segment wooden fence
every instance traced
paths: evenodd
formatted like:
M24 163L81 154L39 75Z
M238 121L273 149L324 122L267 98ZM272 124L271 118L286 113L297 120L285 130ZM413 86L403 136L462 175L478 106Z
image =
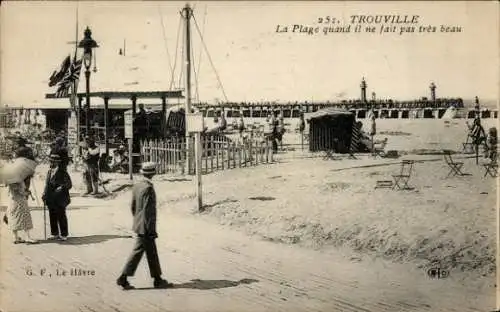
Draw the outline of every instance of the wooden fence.
M259 140L233 141L226 137L222 136L202 136L202 173L205 174L220 170L249 167L273 162L272 146L269 142ZM195 174L194 166L195 162L194 155L194 143L192 139L190 149L186 149L185 138L174 138L176 139L156 140L147 140L141 142L141 161L152 161L158 164L158 174L172 173L185 174L186 170L190 174ZM190 160L188 169L186 162L187 156Z

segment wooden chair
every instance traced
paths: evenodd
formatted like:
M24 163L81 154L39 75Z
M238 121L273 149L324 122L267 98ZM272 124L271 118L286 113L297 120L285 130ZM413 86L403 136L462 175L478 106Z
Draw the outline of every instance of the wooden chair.
M496 152L492 158L491 158L489 162L483 164L485 171L484 177L485 177L489 174L492 177L497 177L498 173L498 155Z
M466 174L462 172L463 162L457 162L452 159L451 154L448 150L444 154L444 158L447 165L449 166L450 170L446 178L450 177L451 176L463 176Z
M413 160L402 160L400 169L400 173L397 175L392 175L392 176L394 180L393 189L397 188L401 190L406 190L411 189L408 184L409 180L410 180L414 162Z

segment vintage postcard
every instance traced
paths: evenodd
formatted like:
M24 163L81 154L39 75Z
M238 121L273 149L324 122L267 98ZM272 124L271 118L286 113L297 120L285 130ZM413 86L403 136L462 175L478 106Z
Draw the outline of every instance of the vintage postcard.
M499 213L497 202L499 70L499 2L470 2L250 1L149 2L115 1L5 1L1 3L0 76L0 312L175 311L366 311L499 311L500 305L497 276Z

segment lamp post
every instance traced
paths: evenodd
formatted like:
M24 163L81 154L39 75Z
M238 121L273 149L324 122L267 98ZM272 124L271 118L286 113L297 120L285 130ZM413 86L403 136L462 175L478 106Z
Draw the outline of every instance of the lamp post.
M84 32L84 37L79 43L78 47L84 49L83 58L83 62L85 67L86 87L86 95L85 118L85 125L86 135L89 136L90 121L89 117L90 107L90 68L92 64L92 59L93 49L99 47L95 40L92 37L92 33L89 27L87 27Z

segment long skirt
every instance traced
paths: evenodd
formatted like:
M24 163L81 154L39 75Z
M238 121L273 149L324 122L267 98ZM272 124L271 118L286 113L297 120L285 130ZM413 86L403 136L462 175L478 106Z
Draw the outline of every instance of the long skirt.
M31 214L28 205L25 188L24 182L9 184L9 191L11 199L8 208L8 223L12 231L16 231L21 230L25 231L33 229L33 224Z

